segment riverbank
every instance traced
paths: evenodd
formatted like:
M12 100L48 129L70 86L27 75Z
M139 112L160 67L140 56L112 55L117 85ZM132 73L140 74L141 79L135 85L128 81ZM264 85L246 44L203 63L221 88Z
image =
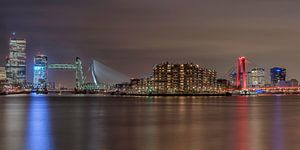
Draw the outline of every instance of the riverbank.
M207 93L204 93L200 94L125 94L123 95L134 96L232 96L232 94L230 93L225 93L219 94L215 93L211 94Z

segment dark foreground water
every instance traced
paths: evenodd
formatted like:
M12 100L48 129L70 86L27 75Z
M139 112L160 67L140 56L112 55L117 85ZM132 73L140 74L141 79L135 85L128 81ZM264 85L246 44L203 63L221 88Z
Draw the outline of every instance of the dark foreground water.
M22 97L11 96L7 97L0 97L0 150L80 150L96 149L101 150L265 150L279 150L300 149L300 96L268 96L246 97L159 97L155 98L139 97L64 97L26 96Z

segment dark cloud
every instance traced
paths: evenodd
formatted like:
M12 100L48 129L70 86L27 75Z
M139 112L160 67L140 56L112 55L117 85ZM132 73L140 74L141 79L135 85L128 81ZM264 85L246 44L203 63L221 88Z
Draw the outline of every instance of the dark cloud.
M15 31L20 36L27 38L28 42L28 65L31 65L33 55L39 51L48 55L50 63L73 62L76 56L80 56L87 67L93 58L130 76L141 76L151 72L153 64L166 60L176 62L194 62L217 70L221 76L232 66L238 56L244 55L254 62L268 69L272 66L279 66L286 67L290 78L300 78L300 72L296 66L299 56L300 22L298 18L300 14L300 2L293 0L244 0L240 1L234 0L144 0L50 0L0 0L0 58L4 58L8 53L8 38L10 33ZM63 73L53 72L50 79L71 85L73 79L60 79ZM73 75L70 71L67 75Z

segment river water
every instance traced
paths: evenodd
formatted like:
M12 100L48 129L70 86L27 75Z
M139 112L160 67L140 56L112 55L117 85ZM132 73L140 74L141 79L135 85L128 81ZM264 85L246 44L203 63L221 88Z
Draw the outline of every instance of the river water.
M300 149L300 96L277 96L233 97L118 97L92 96L88 97L78 96L32 96L6 96L0 97L0 150L106 150L287 150Z

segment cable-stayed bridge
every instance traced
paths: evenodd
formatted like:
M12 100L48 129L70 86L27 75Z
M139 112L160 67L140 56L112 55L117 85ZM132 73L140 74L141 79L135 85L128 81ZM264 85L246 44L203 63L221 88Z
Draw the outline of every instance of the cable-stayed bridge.
M131 80L130 79L128 76L109 67L105 65L104 64L99 62L100 61L93 60L90 66L91 74L92 72L93 81L96 85L103 84L108 84L106 85L121 83L127 81Z

